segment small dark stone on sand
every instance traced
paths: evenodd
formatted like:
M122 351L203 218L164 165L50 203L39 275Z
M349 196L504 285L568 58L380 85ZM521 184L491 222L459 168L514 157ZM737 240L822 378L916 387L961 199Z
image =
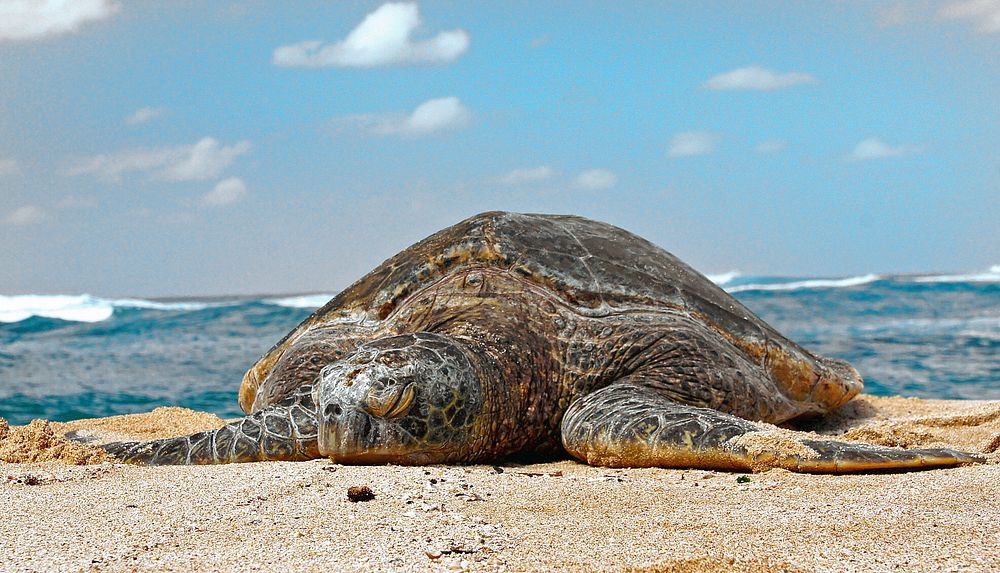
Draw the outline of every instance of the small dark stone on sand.
M352 486L348 488L347 495L349 501L354 502L361 502L373 500L376 497L370 486L364 485L362 486Z

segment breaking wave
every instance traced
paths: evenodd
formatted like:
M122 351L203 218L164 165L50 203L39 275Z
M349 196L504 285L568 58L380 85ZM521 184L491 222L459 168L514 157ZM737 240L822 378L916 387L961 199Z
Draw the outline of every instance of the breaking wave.
M262 304L294 309L316 309L327 303L334 296L330 294L317 294L262 298L241 298L201 300L164 301L136 298L107 299L83 294L79 295L0 295L0 323L13 323L37 317L73 322L100 322L111 318L116 310L123 309L185 312L245 304Z
M312 294L310 295L304 295L284 297L280 298L264 299L262 302L288 308L318 308L326 304L335 295L329 294Z
M115 309L131 308L136 309L170 311L194 311L221 305L217 303L188 301L178 302L164 302L151 300L127 298L123 299L106 299L84 294L82 295L16 295L10 296L0 295L0 322L7 323L19 322L32 317L39 317L74 322L98 322L106 320L114 314Z
M874 274L836 279L809 279L779 280L772 279L768 282L756 282L723 287L727 292L734 293L749 291L785 291L809 289L823 289L855 287L871 283L881 279L882 275Z
M743 275L737 270L733 270L724 273L714 274L707 274L706 277L717 285L723 287L734 281Z
M968 274L946 275L932 275L917 277L914 281L928 283L951 283L974 282L1000 282L1000 265L994 265L988 270L984 272Z

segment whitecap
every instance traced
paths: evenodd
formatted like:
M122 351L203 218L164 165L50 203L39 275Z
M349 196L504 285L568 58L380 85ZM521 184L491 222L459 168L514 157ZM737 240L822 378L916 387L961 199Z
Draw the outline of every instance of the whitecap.
M77 295L0 295L0 322L11 323L22 321L34 316L77 322L99 322L111 318L115 309L124 308L171 311L195 311L222 304L192 301L164 302L142 299L125 298L121 299L106 299L85 294Z
M914 279L916 282L931 283L950 283L973 282L1000 282L1000 265L995 265L985 272L967 274L947 275L934 275L918 277Z
M222 306L219 304L214 304L202 302L164 302L142 299L115 299L108 301L113 307L120 308L133 308L153 310L160 310L193 311L202 310L214 306Z
M289 308L302 308L313 309L318 308L326 304L335 295L327 294L314 294L310 295L301 295L270 299L265 299L263 302Z
M944 334L978 336L990 331L990 336L995 336L1000 333L1000 316L976 316L977 317L929 318L912 318L886 321L878 323L862 324L855 327L858 332L869 334L886 333L930 334Z
M0 322L9 323L18 322L36 316L78 322L98 322L108 319L113 313L113 306L107 301L85 295L16 295L10 296L0 295Z
M738 278L741 277L741 273L735 269L724 273L714 274L708 274L704 276L717 285L724 286Z
M781 291L811 289L844 288L863 285L879 280L882 276L875 274L866 275L836 279L812 279L784 282L744 284L727 288L727 292L734 293L748 291Z

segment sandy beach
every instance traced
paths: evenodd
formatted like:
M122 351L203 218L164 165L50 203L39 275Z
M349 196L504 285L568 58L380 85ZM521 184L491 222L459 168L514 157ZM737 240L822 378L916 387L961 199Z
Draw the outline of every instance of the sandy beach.
M989 454L987 464L927 471L838 476L794 474L780 469L753 474L667 469L604 469L560 459L541 463L443 467L343 466L324 460L193 467L134 467L87 456L90 449L70 450L61 435L99 441L164 437L216 426L222 422L212 415L179 409L160 409L148 414L10 428L0 430L0 533L0 571L329 571L352 570L617 571L991 571L1000 563L1000 402L927 400L864 396L810 427L815 432L886 445L943 445ZM352 502L347 492L351 488L369 488L374 499ZM14 464L10 460L55 459Z

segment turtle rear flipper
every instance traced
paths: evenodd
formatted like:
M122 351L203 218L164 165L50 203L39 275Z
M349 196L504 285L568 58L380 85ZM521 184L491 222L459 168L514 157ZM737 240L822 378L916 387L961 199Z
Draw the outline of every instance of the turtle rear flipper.
M585 396L572 403L562 421L562 443L570 454L592 465L619 467L671 467L759 471L777 467L799 472L822 473L847 473L879 470L932 468L984 461L980 456L948 449L905 449L816 439L810 434L778 429L753 422L715 410L678 404L639 380L626 379Z

